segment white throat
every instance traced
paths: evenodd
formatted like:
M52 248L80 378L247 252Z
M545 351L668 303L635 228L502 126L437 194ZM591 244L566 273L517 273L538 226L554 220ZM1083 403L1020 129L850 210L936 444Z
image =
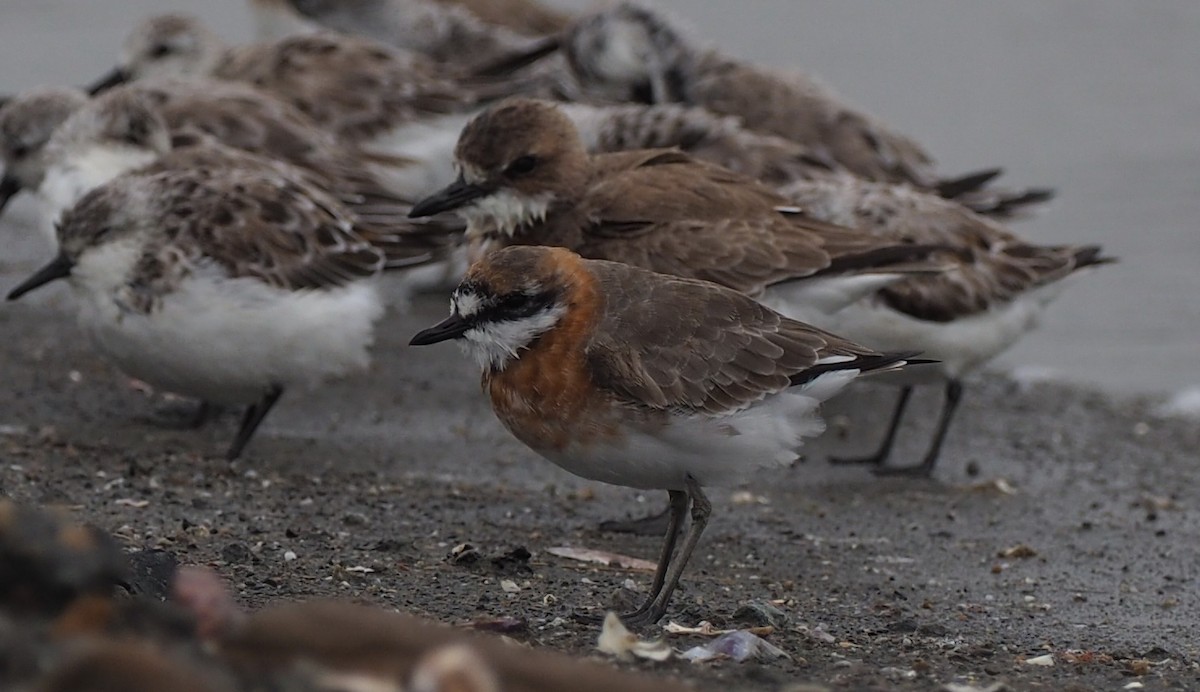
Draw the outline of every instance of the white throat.
M481 370L501 371L539 336L554 326L566 311L565 306L557 305L521 319L485 322L465 332L459 344L468 355L475 359Z
M90 146L79 154L72 155L49 166L39 192L46 206L46 212L52 220L57 220L62 211L73 206L90 191L127 172L146 166L158 157L157 153L149 150L130 147L112 146L98 144Z
M71 272L71 283L78 291L101 302L111 300L111 294L127 284L130 276L144 251L142 244L135 237L126 237L121 239L103 243L88 249L81 254Z
M492 193L463 208L462 213L468 224L468 235L475 237L498 233L511 238L519 228L545 220L554 197L553 193L548 192L532 196L522 195L506 188Z

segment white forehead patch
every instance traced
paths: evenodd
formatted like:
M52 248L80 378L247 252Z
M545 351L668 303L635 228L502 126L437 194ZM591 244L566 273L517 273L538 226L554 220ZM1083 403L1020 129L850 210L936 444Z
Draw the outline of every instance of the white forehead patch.
M472 292L455 292L451 300L451 311L461 316L471 316L476 314L482 306L482 302L479 296Z

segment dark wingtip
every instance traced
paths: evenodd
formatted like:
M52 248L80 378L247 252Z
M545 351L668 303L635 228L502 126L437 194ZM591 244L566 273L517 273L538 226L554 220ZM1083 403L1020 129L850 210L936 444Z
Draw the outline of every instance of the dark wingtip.
M509 75L559 50L563 40L559 37L551 37L533 42L523 50L512 52L497 59L480 64L469 70L470 75L476 77L496 77Z
M1077 268L1118 263L1118 258L1111 256L1105 256L1101 255L1103 248L1099 245L1090 245L1081 247L1077 249L1074 256Z
M992 181L1003 173L1003 168L996 167L967 174L956 178L944 179L938 182L936 189L938 195L948 199L952 199L967 193L976 191Z

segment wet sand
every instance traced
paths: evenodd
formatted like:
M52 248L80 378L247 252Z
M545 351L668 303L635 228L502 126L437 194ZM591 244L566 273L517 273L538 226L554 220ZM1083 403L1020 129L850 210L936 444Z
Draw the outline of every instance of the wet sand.
M790 619L769 638L792 658L748 664L629 664L651 673L684 676L705 689L782 689L795 681L849 689L937 689L941 684L1007 681L1017 689L1115 689L1137 679L1151 689L1185 689L1200 684L1195 634L1200 493L1192 483L1200 434L1196 422L1156 418L1153 400L1131 397L1126 390L1165 390L1200 379L1194 357L1194 315L1185 229L1198 198L1184 173L1196 164L1195 133L1186 131L1196 92L1171 91L1192 74L1177 48L1200 12L1188 6L1062 3L1013 5L1010 13L929 1L907 4L869 29L888 41L840 40L834 28L861 17L865 3L814 3L807 23L763 22L754 11L717 16L724 3L697 3L695 23L716 22L751 57L812 67L852 98L925 140L951 170L1005 162L1015 183L1058 184L1064 198L1021 230L1050 240L1106 242L1126 263L1080 281L1053 310L1045 327L1004 362L1050 366L1096 385L1020 384L1002 374L983 375L969 388L935 482L879 480L862 470L826 466L828 454L864 450L874 442L895 392L865 387L829 406L830 433L806 449L807 462L761 478L741 492L713 491L715 517L668 619L729 625L740 604L771 599ZM220 460L235 426L229 417L202 431L165 431L138 421L163 402L137 389L94 354L73 324L61 285L0 308L0 482L17 500L66 505L135 548L160 547L219 570L251 608L286 598L344 597L456 622L517 615L529 623L516 639L590 656L597 629L571 620L574 611L599 612L631 582L644 588L649 575L555 558L546 549L567 544L652 559L658 540L600 534L599 520L657 509L662 498L580 481L536 457L505 434L485 406L473 367L453 348L408 349L408 336L444 316L444 298L428 297L384 320L372 372L315 392L287 394L238 464ZM83 81L102 71L126 23L158 2L112 2L129 13L80 18L91 3L17 1L0 10L0 83L11 89L46 81ZM1 223L0 283L11 286L47 256L28 226L32 209L19 203ZM1142 44L1155 71L1133 69L1083 82L1061 65L1102 72L1101 46L1130 58ZM901 437L897 462L918 458L937 404L929 395L911 407L917 423ZM938 20L959 30L940 44L919 39L919 11L936 11ZM204 11L234 30L239 2L206 3ZM765 51L789 31L805 32L794 58ZM461 543L472 543L485 558L467 566L446 558ZM490 562L518 546L533 553L527 565ZM1096 123L1138 123L1134 142ZM876 47L895 75L868 73ZM1120 109L1116 115L1090 113L1086 96ZM1056 665L1044 667L1023 662L1049 652ZM677 649L695 645L697 637L671 637ZM1041 93L1058 80L1062 101ZM992 101L1023 93L1023 105ZM1098 38L1119 28L1117 46ZM39 61L53 37L60 50ZM513 594L500 588L505 578L521 587ZM926 55L911 66L899 57Z

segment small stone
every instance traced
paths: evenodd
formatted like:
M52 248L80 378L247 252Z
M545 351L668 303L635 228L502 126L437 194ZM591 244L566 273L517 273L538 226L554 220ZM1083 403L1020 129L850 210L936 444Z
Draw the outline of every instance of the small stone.
M780 630L787 628L790 623L790 616L786 613L773 605L763 600L755 599L744 604L737 609L732 616L735 621L753 626L770 626Z
M295 561L298 557L294 551L288 550L283 553L284 562L288 562Z
M249 563L252 558L252 554L249 548L241 543L230 543L221 550L221 559L229 565L239 565Z

